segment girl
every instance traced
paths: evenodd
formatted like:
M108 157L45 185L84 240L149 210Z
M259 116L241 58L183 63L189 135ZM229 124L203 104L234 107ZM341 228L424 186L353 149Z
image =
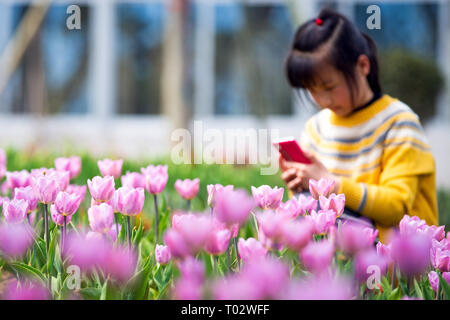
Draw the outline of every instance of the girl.
M367 35L362 33L344 16L329 9L323 9L317 17L300 26L296 33L286 63L286 75L291 86L302 93L303 99L308 99L322 110L308 120L299 142L313 163L309 165L286 161L281 157L282 178L291 192L295 193L308 190L309 179L331 178L335 180L334 193L345 193L346 208L372 220L379 232L381 242L388 242L391 228L397 225L405 214L418 216L430 225L438 222L434 159L418 117L406 104L382 92L378 77L378 66L375 42Z

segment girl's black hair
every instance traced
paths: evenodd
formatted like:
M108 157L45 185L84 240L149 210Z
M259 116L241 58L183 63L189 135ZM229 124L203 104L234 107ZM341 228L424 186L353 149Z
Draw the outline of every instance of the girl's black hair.
M326 8L321 10L317 18L321 20L318 24L315 19L311 19L299 27L295 34L291 49L285 64L287 78L290 85L295 88L306 89L314 84L316 68L321 64L325 62L342 72L350 89L352 100L353 101L354 90L356 86L355 73L355 67L358 58L361 54L365 54L369 58L370 64L370 73L366 76L370 87L375 95L381 94L381 88L379 80L379 70L377 58L377 51L375 43L372 38L368 35L359 31L346 17L331 9Z

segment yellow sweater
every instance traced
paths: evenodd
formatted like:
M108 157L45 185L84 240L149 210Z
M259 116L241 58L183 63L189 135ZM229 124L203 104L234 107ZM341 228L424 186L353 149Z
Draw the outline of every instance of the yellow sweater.
M339 193L345 193L347 207L372 219L375 223L381 241L385 243L389 240L393 226L397 226L404 215L418 216L429 224L438 224L438 216L435 179L435 166L434 159L418 117L407 105L385 94L369 106L347 117L340 117L327 109L322 110L308 120L300 140L301 147L311 152L322 161L329 171L339 177L340 181Z

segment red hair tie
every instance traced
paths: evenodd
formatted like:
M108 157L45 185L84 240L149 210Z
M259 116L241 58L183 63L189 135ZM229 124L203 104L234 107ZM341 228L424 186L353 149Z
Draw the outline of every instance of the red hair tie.
M317 17L315 21L316 25L320 25L318 26L322 25L323 21L322 19L318 18Z

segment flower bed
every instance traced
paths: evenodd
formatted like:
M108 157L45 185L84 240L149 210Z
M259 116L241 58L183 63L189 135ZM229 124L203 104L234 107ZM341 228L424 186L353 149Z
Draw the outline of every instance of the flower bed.
M283 202L284 189L263 184L248 191L239 185L226 185L230 176L220 174L213 180L226 184L205 183L202 175L186 179L164 165L151 165L124 171L127 162L106 159L98 162L96 168L85 168L80 157L56 158L50 168L37 167L16 171L7 166L5 154L0 150L1 205L3 213L0 225L1 298L6 299L403 299L448 299L450 295L450 233L445 234L444 226L429 226L417 217L404 216L395 235L389 243L379 243L377 230L342 217L346 196L330 194L331 181L310 181L311 197L299 196Z

